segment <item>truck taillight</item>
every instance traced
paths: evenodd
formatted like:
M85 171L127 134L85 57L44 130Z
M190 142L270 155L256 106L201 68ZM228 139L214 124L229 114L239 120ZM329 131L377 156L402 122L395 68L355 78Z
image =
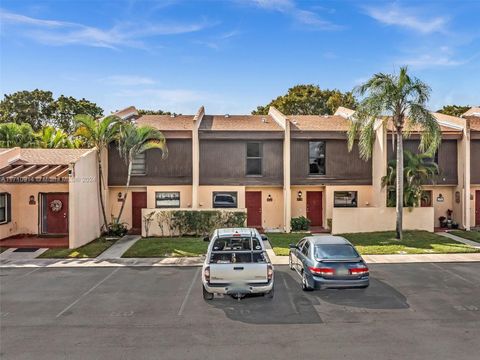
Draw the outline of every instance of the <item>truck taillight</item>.
M309 269L313 274L322 276L325 275L334 275L335 271L333 268L323 267L309 267Z
M361 267L354 268L350 268L349 271L351 275L365 275L369 273L369 271L368 267L364 266L359 266Z
M209 282L210 280L210 268L208 267L207 266L204 270L204 276L206 281Z
M267 270L267 276L268 280L271 280L273 276L273 269L272 265L268 265Z

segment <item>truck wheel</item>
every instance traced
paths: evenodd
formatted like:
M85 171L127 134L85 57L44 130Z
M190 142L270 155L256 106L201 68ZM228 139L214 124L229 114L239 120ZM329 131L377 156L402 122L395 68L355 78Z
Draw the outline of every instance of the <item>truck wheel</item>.
M306 272L302 272L302 290L305 291L312 291L313 289L313 288L309 286L307 277L305 273Z
M272 299L274 296L274 288L271 288L273 289L268 292L264 294L264 296L270 299Z
M203 285L203 296L204 300L212 300L214 298L214 294L207 291Z

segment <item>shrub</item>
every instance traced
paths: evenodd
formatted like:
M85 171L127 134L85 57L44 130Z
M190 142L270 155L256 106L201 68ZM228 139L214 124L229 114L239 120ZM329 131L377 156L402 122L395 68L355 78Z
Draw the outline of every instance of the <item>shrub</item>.
M120 237L124 236L127 232L127 228L126 223L121 223L113 222L107 225L107 234L110 236L115 236Z
M239 227L244 226L246 219L246 213L242 212L236 212L213 210L198 211L186 210L171 211L170 228L171 232L181 236L189 234L193 234L197 236L202 235L204 236L211 232L216 228L223 227ZM160 223L165 217L160 212L157 216L157 221L158 221L163 233L163 229Z
M303 216L299 216L301 217L292 218L291 221L291 227L292 231L307 231L309 228L310 224L310 220Z

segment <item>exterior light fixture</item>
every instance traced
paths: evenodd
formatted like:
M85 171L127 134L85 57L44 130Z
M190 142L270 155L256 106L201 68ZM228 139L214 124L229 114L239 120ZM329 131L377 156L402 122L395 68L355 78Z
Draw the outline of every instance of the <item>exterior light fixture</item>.
M34 195L30 195L29 198L29 203L30 205L34 205L36 204Z
M301 196L303 196L302 191L298 191L297 196L297 201L303 201L303 197Z
M122 192L118 192L117 197L117 201L121 202L122 200L123 202L123 196Z
M440 193L437 198L437 200L436 198L437 202L444 202L444 198L442 194Z
M272 194L268 194L267 198L267 202L272 202L273 200L272 196L270 195Z

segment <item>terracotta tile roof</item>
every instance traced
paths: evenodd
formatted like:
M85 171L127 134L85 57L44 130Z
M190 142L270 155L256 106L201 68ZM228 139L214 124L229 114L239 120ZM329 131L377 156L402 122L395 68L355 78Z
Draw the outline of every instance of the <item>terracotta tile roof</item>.
M144 125L153 127L157 129L165 131L192 130L193 128L194 115L177 115L173 117L169 115L143 115L134 121L138 125Z
M126 108L115 112L113 114L123 119L132 117L133 116L135 117L139 115L137 109L134 107L136 106L130 106Z
M474 131L480 131L480 117L471 117L470 120L470 129Z
M343 132L348 130L351 122L344 117L339 115L327 115L323 116L319 115L295 115L288 117L290 121L291 125L291 129L294 131L341 131Z
M354 110L340 106L336 111L334 114L334 115L338 115L343 117L346 118L350 117L351 116L355 113L355 110Z
M480 117L480 107L473 107L471 108L465 112L462 116L463 117L469 116Z
M20 155L16 157L8 160L11 162L17 163L34 164L43 164L66 165L70 163L75 162L83 155L92 150L90 149L43 149L34 148L30 149L20 149Z
M200 126L200 130L221 131L283 131L283 130L270 115L265 115L205 115Z

